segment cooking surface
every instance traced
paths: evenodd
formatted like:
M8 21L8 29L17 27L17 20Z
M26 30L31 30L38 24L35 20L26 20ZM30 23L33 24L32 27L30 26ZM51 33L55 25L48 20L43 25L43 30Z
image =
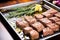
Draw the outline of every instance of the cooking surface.
M9 15L4 13L6 18L7 17L9 19L6 21L11 20L9 22L11 24L11 26L13 26L15 30L17 28L17 26L15 26L16 24L15 23L14 20L16 21L16 18L18 19L19 17L17 17L17 16L19 16L20 14L16 16L13 14L11 15L11 13L10 13L10 16L8 16ZM35 21L32 21L30 22L30 21L28 21L28 19L30 20L31 19L33 20L33 19L35 20L32 16L27 16L25 15L25 19L30 23L31 26L31 22L33 22L34 23ZM42 18L42 20L39 21L42 21L44 24L47 24L50 23L49 19L48 18ZM51 11L52 14L50 15L49 17L51 17L51 15L55 14L55 12L58 12L53 9L51 9L48 11L46 13L48 12ZM47 14L45 15L45 13L42 13L42 16L44 14L45 17L48 17L48 16L46 16ZM51 25L51 24L49 25L50 27L56 24ZM47 38L46 37L42 37L42 38L46 38L47 39L49 36ZM21 32L23 33L21 30L20 32L17 33L21 33ZM45 22L46 19L48 22ZM46 29L51 30L49 28ZM31 5L29 6L29 9ZM9 17L12 16L12 18ZM18 22L17 22L17 25L18 25ZM20 38L22 35L20 35ZM52 12L51 10L53 10ZM12 15L14 15L13 17ZM15 16L16 18L14 18ZM48 33L49 31L47 31ZM53 28L55 29L54 27ZM55 35L56 33L54 34ZM13 20L13 19L15 19ZM24 26L26 26L24 25ZM60 30L58 29L58 30ZM23 7L24 8L24 7ZM8 12L9 13L9 12ZM28 15L28 14L27 14ZM22 17L23 18L23 17ZM27 18L27 19L26 19ZM33 18L33 19L32 18ZM58 21L58 20L57 20ZM23 24L22 25L23 25ZM47 26L47 25L46 25ZM55 30L54 30L55 31ZM40 32L40 31L39 31ZM57 32L58 33L58 32ZM51 34L51 33L50 33ZM53 34L53 33L52 33ZM45 34L44 35L45 35ZM51 35L52 36L52 35ZM23 38L24 38L24 37Z
M58 36L58 38L59 38L59 37Z

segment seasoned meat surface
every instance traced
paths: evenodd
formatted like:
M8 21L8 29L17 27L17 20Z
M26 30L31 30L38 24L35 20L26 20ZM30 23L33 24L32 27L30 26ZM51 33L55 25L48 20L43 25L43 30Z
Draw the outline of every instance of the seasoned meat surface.
M16 25L21 28L23 29L24 28L30 25L27 24L29 23L24 20L20 18L20 19L16 21Z
M41 21L41 22L45 24L49 24L52 23L48 18L43 18L39 20Z
M44 28L43 31L43 36L45 36L50 35L54 33L53 30L48 27L46 28Z
M60 21L60 19L57 17L53 17L49 18L49 19L55 22Z
M23 17L27 20L25 21L28 21L28 23L32 24L36 22L37 21L34 17L30 16L25 16Z
M30 32L30 36L32 40L40 38L39 37L39 33L37 31L33 30L31 31Z
M54 23L48 25L46 25L54 31L59 31L59 25L58 25Z
M34 17L38 19L44 18L43 17L43 15L41 14L34 14Z
M51 17L58 12L57 10L50 8L52 9L47 10L47 11L42 13L42 15L46 16L47 18Z
M43 24L42 24L39 22L34 22L36 23L32 24L33 28L34 28L39 32L41 32L44 28Z
M60 18L60 12L59 12L55 14L55 16Z
M27 34L34 29L30 27L25 27L23 30L25 34Z
M56 24L60 25L60 21L57 21Z
M45 12L41 14L48 18L54 16L48 12Z
M54 15L55 14L59 11L56 10L51 8L51 9L48 10L50 14Z

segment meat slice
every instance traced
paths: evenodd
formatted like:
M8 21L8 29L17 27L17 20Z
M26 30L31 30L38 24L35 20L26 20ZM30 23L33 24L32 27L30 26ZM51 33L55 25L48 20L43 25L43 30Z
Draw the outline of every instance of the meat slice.
M60 25L60 21L57 21L56 24Z
M25 27L23 30L23 32L26 34L30 34L28 33L34 29L30 27L29 27Z
M38 31L39 32L41 32L44 28L43 24L42 24L39 22L34 22L36 23L32 24L32 27Z
M48 11L45 12L41 14L48 18L54 16L48 12Z
M50 17L52 18L48 18L53 22L54 22L59 25L60 25L60 19L57 17Z
M57 10L50 8L52 9L50 9L45 12L41 14L47 17L47 18L51 17L58 12Z
M24 17L28 22L28 23L32 24L36 22L37 21L34 17L30 16L24 16Z
M41 14L34 14L34 17L38 19L44 18L43 17L43 15Z
M29 32L31 33L30 34L31 40L38 39L39 37L39 33L37 31L33 30Z
M58 11L54 9L53 10L52 8L48 10L49 13L53 15L57 13Z
M59 25L58 25L54 23L46 25L54 31L59 31Z
M22 29L30 25L28 25L28 23L23 19L21 18L16 21L16 25Z
M60 21L60 19L57 17L52 17L48 19L52 20L54 22Z
M60 12L59 12L55 14L55 16L60 18Z
M59 29L60 27L60 21L58 21L55 23L59 25Z
M40 21L45 24L48 24L53 23L47 18L43 18L38 21Z
M48 27L46 28L44 28L43 31L43 36L52 35L54 33L53 30Z

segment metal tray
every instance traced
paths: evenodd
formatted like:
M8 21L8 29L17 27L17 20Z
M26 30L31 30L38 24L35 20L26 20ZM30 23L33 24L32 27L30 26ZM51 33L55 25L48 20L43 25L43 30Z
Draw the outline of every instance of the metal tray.
M43 0L44 3L57 10L60 12L60 7L57 6L51 3L47 0Z
M22 39L21 39L20 34L16 32L16 31L6 18L2 12L0 12L0 17L1 15L0 19L1 21L4 25L13 38L14 40L18 39L16 40L24 40ZM18 4L9 6L3 7L0 8L0 9L9 10L12 8L16 7L20 7L29 5L34 3L38 3L35 1L31 2L30 2ZM41 38L38 40L45 40L51 38L55 36L60 35L60 31L57 32L53 34L53 35ZM47 9L52 8L47 5L43 5L43 7Z

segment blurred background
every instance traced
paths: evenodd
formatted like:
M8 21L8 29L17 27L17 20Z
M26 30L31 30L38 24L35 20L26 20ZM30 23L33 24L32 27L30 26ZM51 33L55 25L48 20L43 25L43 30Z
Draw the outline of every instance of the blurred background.
M0 7L11 5L15 4L20 3L32 1L34 0L1 0L0 3Z

